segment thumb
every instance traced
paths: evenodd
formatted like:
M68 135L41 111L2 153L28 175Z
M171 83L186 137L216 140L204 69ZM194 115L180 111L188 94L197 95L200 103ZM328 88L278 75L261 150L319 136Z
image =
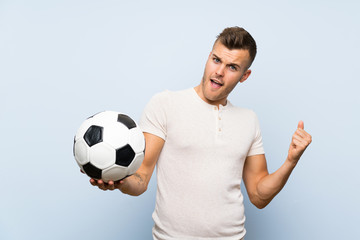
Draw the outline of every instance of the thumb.
M301 119L301 121L299 121L298 126L298 128L303 129L304 129L304 123Z

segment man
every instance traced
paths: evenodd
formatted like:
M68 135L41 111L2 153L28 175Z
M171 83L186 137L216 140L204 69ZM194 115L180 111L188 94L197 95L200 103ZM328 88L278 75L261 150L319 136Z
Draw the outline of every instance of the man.
M227 99L237 84L246 81L251 73L250 67L256 55L256 43L250 34L241 27L226 28L218 37L208 58L201 83L194 88L176 92L165 91L154 96L147 106L140 122L146 141L145 159L136 173L119 182L104 183L104 181L91 179L90 183L104 190L120 189L123 193L136 196L145 192L156 164L157 166L157 188L156 205L153 217L155 224L153 230L154 239L241 239L245 236L243 197L240 190L241 179L243 179L251 202L258 208L264 208L283 187L307 146L311 143L311 137L305 130L302 120L293 136L285 162L278 170L271 174L268 173L258 121L253 111L233 106Z

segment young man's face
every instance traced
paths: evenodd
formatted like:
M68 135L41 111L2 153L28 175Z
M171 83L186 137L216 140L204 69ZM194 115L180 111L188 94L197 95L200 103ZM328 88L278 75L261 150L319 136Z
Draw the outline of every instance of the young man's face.
M200 85L196 89L200 97L206 102L213 105L226 104L227 97L239 82L244 82L248 78L251 73L247 68L250 62L249 50L239 49L228 50L221 42L216 42L209 56L206 64L202 81Z

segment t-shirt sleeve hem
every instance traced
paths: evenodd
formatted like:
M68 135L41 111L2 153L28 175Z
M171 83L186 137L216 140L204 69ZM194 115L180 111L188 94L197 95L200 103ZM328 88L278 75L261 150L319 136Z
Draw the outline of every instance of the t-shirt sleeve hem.
M256 155L265 154L265 152L263 148L258 148L260 149L254 149L250 150L248 154L246 155L248 156L252 156Z
M153 129L145 128L141 127L141 130L145 133L149 133L158 137L163 138L161 139L166 140L166 138L165 134L161 131Z

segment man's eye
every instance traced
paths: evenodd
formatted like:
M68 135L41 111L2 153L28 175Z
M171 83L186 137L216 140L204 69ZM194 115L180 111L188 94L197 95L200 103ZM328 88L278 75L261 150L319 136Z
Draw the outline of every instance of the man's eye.
M237 70L235 66L229 66L230 69L236 71Z
M214 62L219 63L221 61L217 58L213 58Z

